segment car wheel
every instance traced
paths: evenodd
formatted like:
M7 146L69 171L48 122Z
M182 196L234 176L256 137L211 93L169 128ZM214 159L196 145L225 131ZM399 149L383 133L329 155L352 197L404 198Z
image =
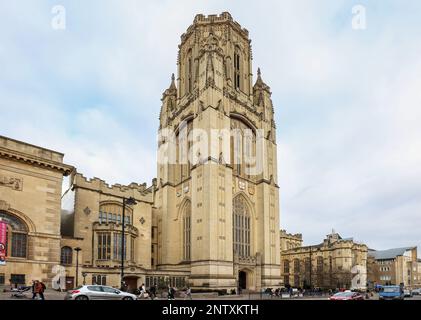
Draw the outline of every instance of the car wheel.
M77 297L76 296L75 300L89 300L87 296L82 295Z
M133 300L133 298L131 297L124 297L123 300Z

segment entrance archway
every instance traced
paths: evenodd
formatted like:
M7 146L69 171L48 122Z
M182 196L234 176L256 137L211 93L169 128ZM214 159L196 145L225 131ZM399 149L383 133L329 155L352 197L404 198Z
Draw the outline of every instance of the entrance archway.
M127 291L131 293L135 292L135 291L138 287L137 280L138 282L138 277L136 276L127 276L123 278L126 283L128 287L127 290Z
M238 279L239 283L239 288L243 290L243 289L247 289L247 273L245 271L241 271L240 270Z

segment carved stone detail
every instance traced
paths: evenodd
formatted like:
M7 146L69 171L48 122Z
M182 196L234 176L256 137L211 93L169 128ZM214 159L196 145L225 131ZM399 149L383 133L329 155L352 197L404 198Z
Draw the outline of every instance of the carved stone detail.
M13 189L14 190L18 191L22 191L23 187L23 180L22 178L10 177L0 175L0 186L8 187Z

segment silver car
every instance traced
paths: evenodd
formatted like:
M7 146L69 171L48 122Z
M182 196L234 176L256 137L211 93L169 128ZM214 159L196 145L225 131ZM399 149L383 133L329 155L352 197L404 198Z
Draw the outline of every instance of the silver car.
M68 291L66 297L65 295L65 300L137 300L137 296L133 294L121 291L111 287L99 285L84 285Z

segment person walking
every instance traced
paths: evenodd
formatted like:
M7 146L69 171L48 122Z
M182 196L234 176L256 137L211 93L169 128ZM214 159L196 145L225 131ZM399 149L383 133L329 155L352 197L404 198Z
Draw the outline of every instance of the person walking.
M35 299L37 295L36 288L36 281L34 280L32 280L32 287L31 285L32 291L32 295L33 293L32 299Z
M156 299L156 285L152 285L149 290L150 294L151 301L152 299L153 301L155 297Z
M186 298L189 298L187 299L192 300L191 289L190 287L187 287L186 294Z
M174 288L173 288L170 286L168 286L168 300L175 300L174 296L175 292Z
M44 293L45 289L46 289L45 285L41 282L37 280L35 286L35 292L40 296L41 300L45 300Z

